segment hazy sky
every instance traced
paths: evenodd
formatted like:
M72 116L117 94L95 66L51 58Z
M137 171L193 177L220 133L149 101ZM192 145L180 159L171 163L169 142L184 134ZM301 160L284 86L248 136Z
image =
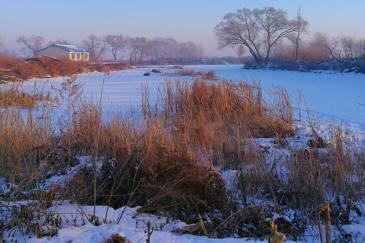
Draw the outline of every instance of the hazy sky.
M311 32L318 31L335 36L344 34L359 37L365 37L365 17L364 13L365 5L365 0L245 0L0 0L0 38L8 48L18 48L15 42L19 35L42 35L48 40L65 39L77 44L88 35L92 33L97 35L114 34L120 34L133 36L158 37L172 37L180 41L192 40L204 46L205 51L209 56L229 54L229 50L217 51L217 43L214 31L215 26L225 14L242 7L257 8L268 6L278 7L288 12L289 17L293 17L300 6L304 16L309 21Z

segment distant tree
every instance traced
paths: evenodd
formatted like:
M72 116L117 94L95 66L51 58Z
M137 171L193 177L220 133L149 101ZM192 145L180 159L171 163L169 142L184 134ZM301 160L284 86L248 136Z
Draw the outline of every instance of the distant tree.
M106 49L106 45L105 40L94 35L89 35L87 39L85 39L82 43L83 47L88 50L90 55L90 59L94 61L98 61L100 60L102 55L105 53Z
M301 9L300 8L297 12L297 14L296 18L292 21L292 25L294 29L293 34L291 35L289 35L289 39L291 40L295 47L295 59L298 60L299 58L300 44L301 46L303 34L308 31L307 30L308 23L305 19L304 21L301 11Z
M55 43L67 45L73 44L69 41L64 39L58 39L56 40L51 42L51 44Z
M105 41L110 50L111 53L115 62L118 58L118 54L123 51L126 47L128 43L128 40L121 35L108 35L105 37Z
M179 44L175 39L171 38L157 38L151 41L150 42L150 53L151 59L152 59L158 63L162 63L166 61L166 59L171 58L177 58L179 54L180 50Z
M135 38L129 38L127 47L129 54L129 60L130 64L134 65L135 64L141 64L146 56L150 53L150 48L151 46L149 41L144 37L137 37Z
M18 43L22 44L25 51L30 51L32 56L36 56L38 52L43 46L44 42L44 38L40 36L32 36L28 37L24 36L20 36L17 40Z
M5 48L5 46L1 39L0 40L0 55L4 55L6 51Z
M338 56L337 47L337 42L335 41L329 41L329 39L323 34L316 32L308 44L305 50L305 59L311 61L326 60L337 57Z
M260 64L264 61L266 61L270 58L270 54L273 47L277 42L295 31L292 22L288 20L286 12L282 10L271 7L267 7L262 9L256 9L252 10L245 8L237 10L236 12L227 14L223 19L216 27L215 29L219 42L221 48L228 46L236 47L239 46L245 46L258 64Z
M344 54L343 57L348 58L352 58L356 57L357 53L357 44L355 38L347 37L342 37L340 41L342 49Z
M238 58L242 58L242 57L245 53L245 47L243 45L239 45L236 47L236 51Z
M327 51L328 55L329 55L328 59L332 58L333 59L341 59L342 57L341 44L338 39L334 38L329 38L325 35L320 33L315 33L315 35L312 42L317 43L318 43L318 45L324 46Z
M183 43L179 43L179 47L178 58L195 58L202 57L203 55L203 51L202 47L192 42L187 42Z
M358 43L358 57L363 58L365 58L365 39L361 39L363 40L359 40Z
M193 58L202 57L204 54L203 48L195 43L191 42L187 42L181 43L172 38L156 38L152 40L147 40L147 47L144 49L146 50L144 56L145 58L149 58L156 63L161 63L159 64L165 63L170 59L189 58Z

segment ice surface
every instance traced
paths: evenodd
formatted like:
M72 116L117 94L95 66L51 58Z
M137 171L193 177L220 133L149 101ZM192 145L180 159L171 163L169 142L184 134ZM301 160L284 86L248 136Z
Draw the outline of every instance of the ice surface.
M241 65L197 65L195 66L185 66L185 68L200 71L215 71L221 78L236 81L259 82L264 89L264 94L270 94L274 87L281 87L287 89L292 99L293 106L300 106L303 116L308 109L311 115L316 118L330 121L335 120L344 124L354 124L365 129L365 75L352 73L310 72L276 71L278 70L253 70L243 69ZM168 79L190 80L189 77L172 77L159 74L151 73L151 76L142 76L146 71L150 71L152 67L113 72L108 76L98 72L79 75L78 82L83 86L83 95L88 98L93 98L97 100L100 96L103 86L103 105L104 109L122 112L126 112L133 108L139 109L141 101L142 91L145 86L149 87L151 98L155 98L158 93L158 89L163 87L163 83ZM56 78L47 80L37 81L37 86L42 87L46 90L50 90L51 85L54 87L59 87L63 78ZM33 88L34 80L23 83L29 89ZM162 68L162 72L172 72L173 70L166 68Z

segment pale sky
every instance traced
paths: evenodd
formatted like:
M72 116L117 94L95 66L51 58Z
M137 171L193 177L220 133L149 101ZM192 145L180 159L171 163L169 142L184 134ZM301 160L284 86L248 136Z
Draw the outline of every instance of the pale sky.
M15 42L19 35L42 35L49 41L59 39L65 39L77 44L91 33L101 36L108 34L120 34L132 36L144 36L149 38L160 37L172 37L180 41L186 41L190 40L202 45L207 56L219 56L233 53L228 50L218 50L216 38L214 32L214 28L226 13L233 12L239 8L259 8L269 6L280 8L288 12L289 17L293 17L299 7L309 23L311 32L319 31L332 36L347 35L358 37L365 37L365 0L248 0L102 0L0 0L0 38L9 49L18 49L19 47Z

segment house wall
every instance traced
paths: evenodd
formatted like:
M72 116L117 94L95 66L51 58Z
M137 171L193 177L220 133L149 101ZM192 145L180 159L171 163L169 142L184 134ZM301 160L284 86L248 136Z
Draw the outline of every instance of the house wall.
M58 59L69 59L69 52L60 48L53 46L51 46L38 52L37 56L49 56L54 57Z
M69 52L69 57L67 57L71 60L80 61L89 61L89 53L87 52L78 52L73 51Z

